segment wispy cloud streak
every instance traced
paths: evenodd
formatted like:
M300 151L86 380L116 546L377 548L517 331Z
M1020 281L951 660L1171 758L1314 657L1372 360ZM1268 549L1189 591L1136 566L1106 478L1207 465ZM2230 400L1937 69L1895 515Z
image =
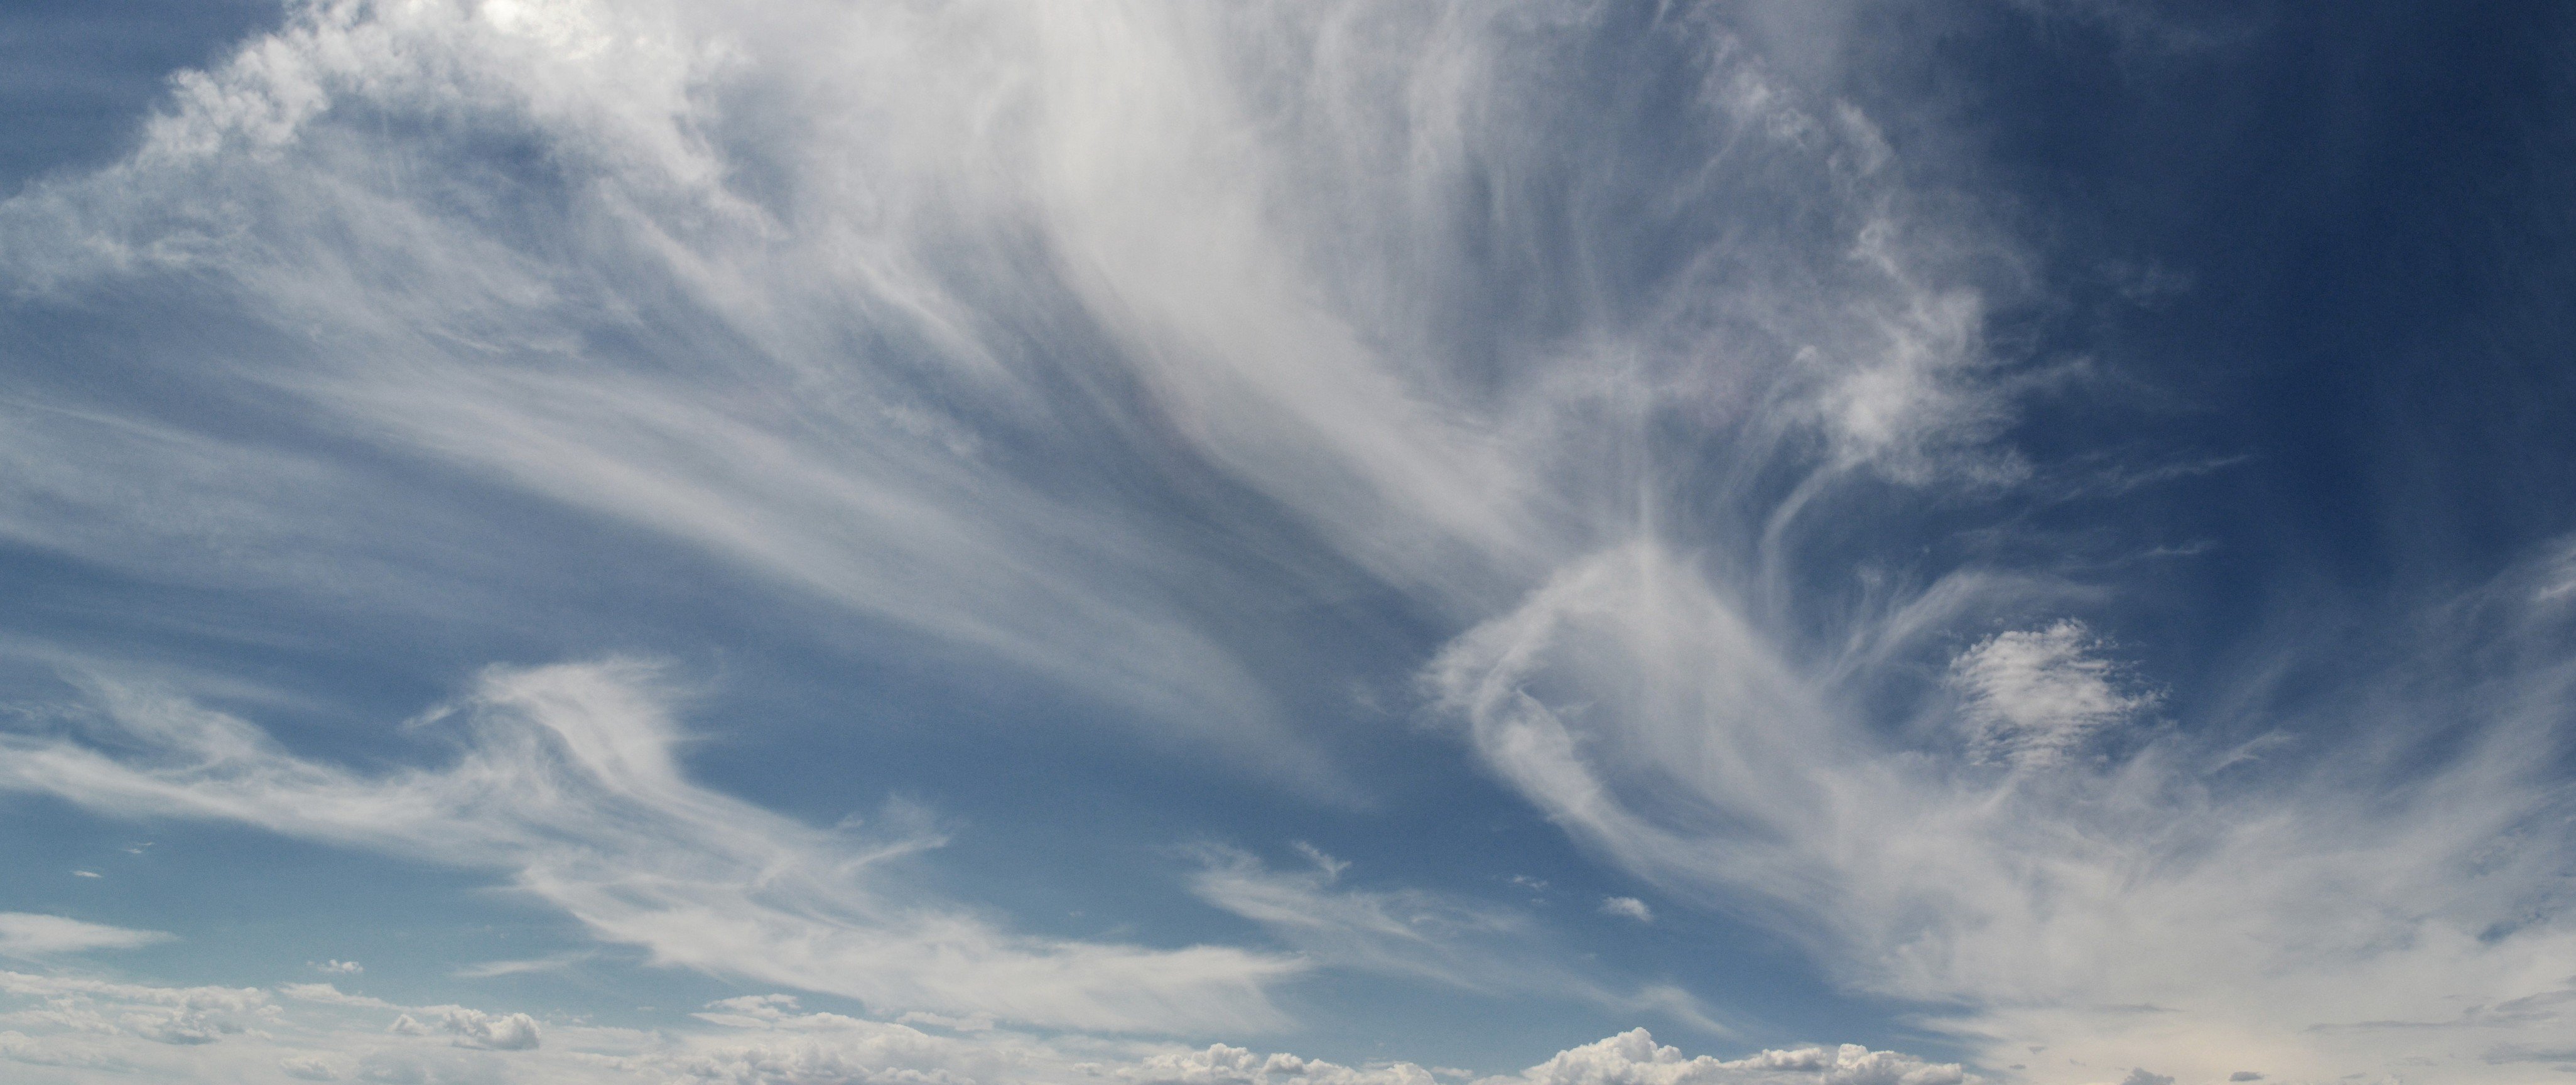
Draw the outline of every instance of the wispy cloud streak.
M1169 950L1013 936L955 906L907 893L885 865L937 841L912 835L877 840L804 826L687 781L672 753L681 736L650 673L636 664L606 664L492 672L456 711L466 740L453 765L373 777L293 755L246 722L148 691L102 681L86 738L136 751L131 762L70 739L9 735L0 789L53 794L115 816L224 819L294 836L503 873L516 889L565 910L603 939L642 946L662 962L844 995L894 1009L979 1012L1042 1025L1120 1030L1259 1029L1278 1023L1263 988L1300 967L1284 959L1213 947Z
M2016 492L2036 469L2005 437L2045 373L1992 334L1997 310L2044 295L2011 241L1958 194L1929 191L1865 110L1773 68L1722 10L1544 4L323 3L175 86L130 159L0 204L0 279L23 312L57 314L131 298L235 319L256 349L120 361L116 381L31 369L0 451L0 532L99 566L197 584L242 578L246 562L191 544L208 537L293 549L344 573L430 565L485 586L502 577L311 493L364 495L369 461L635 528L876 628L1042 682L1157 736L1178 735L1311 793L1347 796L1316 701L1350 674L1418 670L1424 700L1492 774L1667 902L1729 911L1792 937L1852 990L1939 1006L1922 1020L1989 1049L2154 1072L2339 1074L2426 1050L2469 1081L2494 1043L2539 1052L2576 951L2567 918L2568 794L2549 774L2568 710L2564 552L2426 620L2455 641L2355 695L2340 726L2245 755L2310 718L2175 719L2093 604L2117 594L2049 563L1931 557L1905 518ZM1287 956L1031 940L893 892L868 849L687 782L663 701L631 667L493 671L461 715L473 735L452 767L370 776L286 753L245 722L108 683L92 736L9 739L8 783L119 814L193 816L506 872L519 887L664 960L893 1005L1086 1028L1261 1026ZM1424 928L1475 933L1500 917L1218 857L1193 887L1311 954L1475 987L1485 965ZM1752 1071L1684 1060L1637 1036L1600 1049L1640 1082ZM293 438L234 430L229 412L263 412ZM1316 618L1355 597L1387 613Z

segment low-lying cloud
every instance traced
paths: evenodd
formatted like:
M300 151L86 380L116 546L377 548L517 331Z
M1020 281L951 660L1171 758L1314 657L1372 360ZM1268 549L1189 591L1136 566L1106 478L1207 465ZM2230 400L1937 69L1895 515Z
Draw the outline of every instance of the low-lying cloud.
M449 765L373 776L294 756L246 721L102 678L85 738L130 751L122 758L71 738L1 737L0 789L49 794L107 814L221 820L418 860L499 872L513 888L576 915L598 938L641 946L660 962L849 996L890 1008L983 1013L1034 1024L1097 1029L1261 1029L1279 1021L1264 988L1302 968L1295 960L1218 947L1156 949L1015 935L904 888L888 866L933 842L919 837L874 840L805 826L689 782L672 753L682 734L667 710L671 694L644 665L618 662L487 672L472 695L451 709L462 747ZM28 937L110 944L150 937L67 922L28 925ZM465 1031L491 1046L521 1034Z

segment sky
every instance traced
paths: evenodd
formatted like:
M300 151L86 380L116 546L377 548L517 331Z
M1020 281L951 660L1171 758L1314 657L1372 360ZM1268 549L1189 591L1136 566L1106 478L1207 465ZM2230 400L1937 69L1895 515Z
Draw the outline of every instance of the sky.
M1748 0L1737 2L756 0L18 0L0 20L0 1076L29 1083L350 1081L413 1085L2152 1085L2550 1081L2576 1067L2576 175L2576 9L2557 3Z

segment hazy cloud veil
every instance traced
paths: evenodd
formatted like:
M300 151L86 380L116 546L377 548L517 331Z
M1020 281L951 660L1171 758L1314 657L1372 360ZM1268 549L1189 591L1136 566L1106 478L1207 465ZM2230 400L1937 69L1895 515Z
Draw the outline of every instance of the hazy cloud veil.
M181 73L123 158L38 179L0 206L0 286L26 345L0 398L0 537L117 583L252 593L284 614L351 613L388 626L549 628L584 620L529 600L602 567L601 538L779 594L776 636L918 654L1042 690L1125 728L1105 741L1187 751L1230 780L1334 809L1369 809L1337 713L1353 686L1395 676L1376 726L1427 730L1619 876L1577 907L1644 938L1695 912L1771 933L1847 994L1894 1011L1943 1058L1825 1045L1692 1058L1637 1031L1571 1049L1509 1081L1701 1083L2327 1079L2509 1081L2576 1055L2576 946L2565 756L2571 609L2562 547L2406 611L2388 666L2334 697L2179 701L2119 620L2131 564L2052 559L2031 510L2143 477L2124 449L2017 440L2028 404L2121 382L2011 329L2055 304L2030 215L1977 199L1936 163L1910 161L1819 57L1870 26L1841 7L1592 4L311 0L206 69ZM822 1081L1431 1081L1411 1062L1352 1067L1209 1044L1290 1028L1283 988L1351 972L1489 995L1539 984L1589 1005L1718 1027L1756 993L1643 986L1544 948L1527 914L1425 890L1350 887L1336 858L1301 841L1312 875L1175 832L1186 894L1269 933L1262 943L1042 935L907 874L941 838L933 820L822 830L693 777L686 726L697 697L663 665L600 654L448 664L453 695L404 727L449 736L434 758L298 747L205 671L27 621L0 642L29 683L0 742L0 787L124 820L220 823L489 875L654 963L860 1004L880 1021L804 1009L784 993L719 1002L687 1037L285 988L86 987L72 954L159 945L168 935L34 913L0 912L7 992L0 1056L78 1081L153 1066L177 1031L298 1079ZM2270 642L2280 674L2342 647Z

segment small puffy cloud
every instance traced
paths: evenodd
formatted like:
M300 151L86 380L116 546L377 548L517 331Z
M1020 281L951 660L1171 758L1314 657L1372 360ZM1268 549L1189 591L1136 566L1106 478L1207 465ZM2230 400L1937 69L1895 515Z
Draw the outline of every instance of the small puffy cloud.
M358 962L333 959L312 966L318 971L328 974L349 975L363 974L364 968Z
M2170 1075L2156 1074L2141 1068L2133 1068L2120 1085L2174 1085L2176 1078ZM2231 1078L2231 1080L2242 1080L2239 1078Z
M1963 698L1963 718L1972 751L1980 759L2038 768L2058 762L2094 732L2132 717L2155 704L2156 695L2127 689L2115 664L2099 655L2100 642L2082 622L2068 619L2041 629L1998 633L1962 652L1951 664L1951 683Z
M1605 914L1627 918L1640 923L1652 923L1653 913L1647 904L1635 897L1614 896L1605 898L1600 907L1600 911Z
M165 932L128 929L42 914L0 911L0 956L23 958L82 952L103 949L129 949L171 940L173 936Z
M490 1014L467 1007L438 1007L440 1029L453 1035L457 1046L482 1049L514 1051L537 1049L540 1042L538 1023L526 1013Z
M2265 1075L2252 1071L2236 1071L2229 1076L2228 1081L2232 1083L2243 1082L2254 1082L2263 1080Z
M76 877L97 879L104 876L94 871L84 870L75 870L71 873Z

